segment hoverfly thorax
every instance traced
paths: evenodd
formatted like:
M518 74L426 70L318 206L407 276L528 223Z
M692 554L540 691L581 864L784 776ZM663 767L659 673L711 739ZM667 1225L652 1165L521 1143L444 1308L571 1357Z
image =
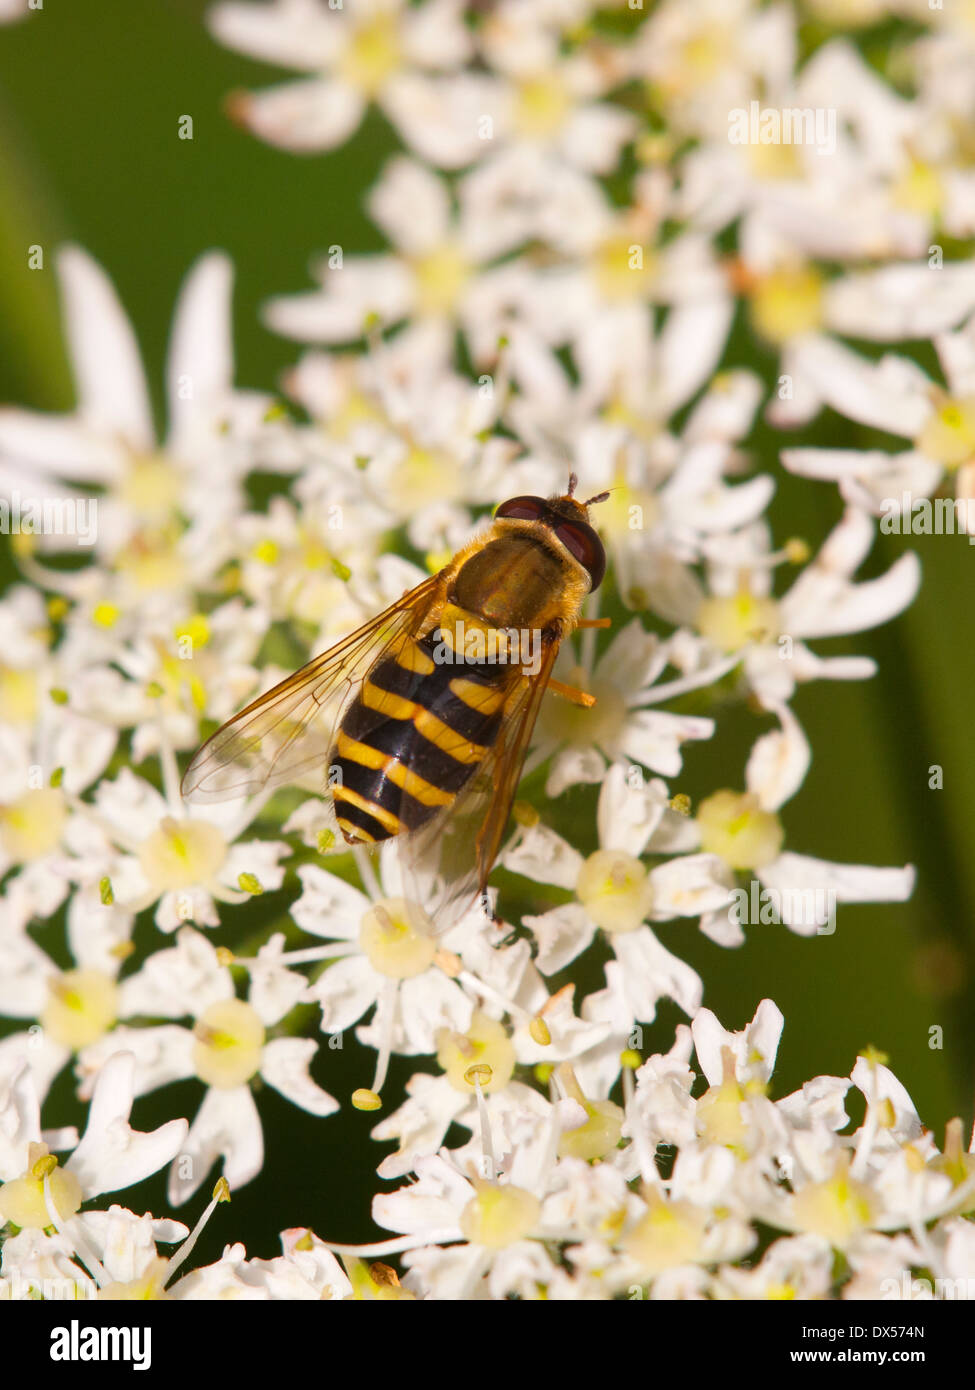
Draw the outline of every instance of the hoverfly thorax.
M497 520L517 520L535 523L547 529L590 576L590 592L598 588L605 574L606 562L605 550L597 533L590 523L588 510L590 506L606 500L608 494L604 493L589 499L584 503L574 497L575 475L571 475L567 493L547 499L529 495L515 497L501 504L495 514Z

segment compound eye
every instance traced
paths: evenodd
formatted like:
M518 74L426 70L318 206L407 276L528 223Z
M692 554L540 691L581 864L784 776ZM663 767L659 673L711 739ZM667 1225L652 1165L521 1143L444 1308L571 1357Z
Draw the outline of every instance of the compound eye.
M548 511L548 505L544 498L526 495L517 497L504 502L497 509L495 516L499 518L538 520Z
M606 561L605 551L601 541L594 529L584 522L561 521L553 528L558 538L574 557L590 574L592 592L597 588L605 575Z

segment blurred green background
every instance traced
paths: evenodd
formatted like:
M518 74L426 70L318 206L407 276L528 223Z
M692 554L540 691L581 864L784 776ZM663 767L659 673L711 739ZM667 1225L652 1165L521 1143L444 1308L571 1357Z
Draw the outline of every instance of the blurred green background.
M383 243L361 212L361 200L396 140L381 118L372 115L349 145L329 156L295 157L266 147L231 125L222 107L229 90L269 84L276 72L217 47L203 29L201 0L46 0L45 8L20 25L0 29L0 399L52 410L71 408L72 393L61 341L51 251L67 238L85 246L110 273L140 337L158 411L166 337L179 283L193 259L208 247L225 247L237 266L235 318L239 384L269 390L296 350L259 327L257 308L269 294L306 288L308 258L330 244L370 251ZM960 537L914 538L925 574L921 597L895 624L853 640L816 643L821 654L862 653L876 657L882 673L870 683L820 685L800 691L794 706L813 746L813 765L801 793L784 811L789 849L852 862L918 866L918 888L907 905L840 907L836 935L802 939L779 927L753 928L744 949L722 951L688 926L664 926L660 938L702 972L706 1001L727 1027L740 1028L768 995L787 1017L772 1094L778 1098L818 1073L848 1074L858 1050L871 1043L884 1050L940 1142L945 1121L959 1112L970 1125L975 1064L975 1010L972 1006L975 786L972 768L975 650L971 638L973 552ZM243 1239L252 1255L276 1254L279 1229L306 1224L334 1240L366 1239L375 1234L367 1213L382 1149L368 1138L376 1118L347 1110L325 1122L311 1119L266 1090L260 1098L267 1145L266 1172L218 1212L198 1250L199 1263L216 1257L225 1241ZM816 546L841 511L833 488L787 477L774 459L779 437L762 427L755 435L756 464L775 470L780 486L772 513L778 539L801 535ZM721 785L740 787L747 750L769 722L730 705L719 711L719 737L687 754L687 775L673 785L697 798ZM344 1053L324 1053L317 1075L339 1098L370 1079L373 1057L349 1043ZM134 1118L140 1128L195 1109L201 1088L188 1083L138 1102ZM739 323L726 361L756 367L771 381L774 360ZM864 432L827 417L802 435L810 442L867 440ZM136 1209L167 1210L161 1176L121 1199ZM66 1075L52 1094L49 1123L79 1115ZM665 1007L647 1040L650 1049L668 1048L680 1012ZM880 537L865 574L885 568L905 547L904 538ZM415 1066L400 1060L386 1089L391 1102ZM43 245L48 269L28 271L26 247ZM221 934L229 942L247 935L246 911ZM177 139L179 117L193 116L194 140ZM944 768L944 790L928 789L928 768ZM928 1047L933 1025L944 1028L943 1050ZM180 1214L193 1224L203 1194Z

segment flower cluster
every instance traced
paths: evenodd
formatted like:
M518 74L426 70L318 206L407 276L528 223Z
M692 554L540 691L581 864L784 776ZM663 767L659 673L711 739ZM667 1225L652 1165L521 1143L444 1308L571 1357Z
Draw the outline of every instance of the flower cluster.
M915 555L858 578L880 524L949 488L965 530L975 486L975 267L962 253L975 232L975 182L964 134L975 112L975 36L960 13L915 2L664 0L656 5L517 0L466 9L456 0L219 0L207 20L219 43L301 75L229 99L231 117L280 150L309 155L342 145L375 105L399 143L365 202L388 247L376 255L331 245L313 268L314 288L266 303L266 326L302 345L277 394L235 386L229 259L212 251L191 268L175 310L166 373L167 427L157 431L134 336L108 276L79 247L61 247L56 264L78 406L66 416L0 409L0 491L21 577L0 601L0 1013L11 1022L0 1042L0 1297L347 1298L787 1298L916 1296L918 1271L953 1281L975 1268L975 1162L953 1120L940 1149L879 1053L773 1101L769 1085L784 1019L767 999L742 1033L727 1033L704 1003L704 982L654 931L681 918L726 948L769 920L805 937L833 931L837 903L905 901L914 868L829 862L787 845L780 810L802 787L813 753L791 704L800 684L872 677L872 659L820 653L819 639L866 632L903 612L921 582ZM591 709L545 698L495 890L444 932L408 904L395 848L349 851L321 784L190 806L179 797L179 760L246 703L442 567L506 496L562 492L571 472L583 497L609 490L594 519L609 555L608 581L584 609L591 626L563 644L554 675L596 699ZM369 1247L338 1247L296 1224L271 1260L231 1244L217 1263L177 1275L216 1204L262 1173L261 1081L328 1126L343 1105L378 1111L379 1178L407 1182L374 1198L373 1219L393 1236ZM768 514L777 479L756 464L758 433L777 432L786 470L839 484L843 514L826 537L775 536ZM762 722L738 782L691 803L679 785L686 756L702 768L728 701L746 701ZM198 1227L93 1201L168 1167L170 1204L191 1200L222 1165ZM178 1080L200 1082L197 1110L144 1135L128 1125L133 1100ZM328 1040L349 1032L375 1055L374 1073L351 1098L328 1091ZM802 432L823 408L892 436L872 449L809 447ZM85 1133L40 1127L50 1089L66 1067L90 1111ZM275 905L258 935L216 946L210 934L264 894ZM857 29L895 21L903 40L880 72L862 56ZM642 1035L665 999L687 1015L667 1053L647 1055ZM402 1096L386 1083L392 1056L421 1059ZM918 338L933 345L934 377L903 353ZM743 319L754 347L745 368L728 343Z

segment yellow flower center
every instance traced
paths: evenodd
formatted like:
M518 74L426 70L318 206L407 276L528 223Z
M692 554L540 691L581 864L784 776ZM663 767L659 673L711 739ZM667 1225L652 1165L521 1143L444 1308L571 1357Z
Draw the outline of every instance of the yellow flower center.
M516 1059L515 1050L502 1024L477 1010L466 1035L443 1029L438 1036L437 1060L453 1088L469 1096L472 1092L472 1081L467 1079L467 1073L476 1065L489 1068L492 1075L485 1080L486 1073L481 1073L481 1088L486 1093L503 1089L513 1074Z
M667 1202L655 1194L651 1198L648 1211L623 1241L623 1248L638 1264L644 1277L652 1277L667 1269L700 1259L702 1243L708 1220L708 1212L686 1201L680 1200Z
M387 899L371 908L362 919L359 935L360 943L372 966L378 973L393 979L409 979L421 974L431 967L437 947L431 930L427 935L411 921L406 902L402 899Z
M484 1179L474 1181L476 1194L461 1213L459 1225L467 1241L493 1249L501 1249L526 1238L537 1224L541 1209L539 1201L530 1191L511 1185L500 1187Z
M63 974L51 983L49 996L40 1020L45 1031L53 1041L75 1052L101 1038L111 1028L117 1017L117 985L111 977L96 969L77 969Z
M98 1291L98 1299L108 1301L147 1301L168 1300L169 1296L165 1291L164 1285L167 1275L168 1261L157 1256L150 1260L142 1275L128 1282L112 1282L107 1284Z
M947 468L954 468L966 463L975 455L975 396L945 399L928 418L916 442L917 449L922 453L940 462Z
M175 531L165 529L158 531L142 532L132 538L116 557L115 564L119 573L129 578L140 592L166 591L185 588L188 578L186 566L177 549L178 536Z
M751 293L750 309L752 324L758 333L773 344L782 344L799 335L820 328L823 322L823 283L821 273L811 266L780 269L760 278Z
M543 729L550 737L574 747L605 746L616 743L626 714L625 700L617 689L601 681L587 683L586 673L580 668L574 668L568 675L567 682L588 690L596 698L596 704L588 709L561 697L552 697L543 703L540 719Z
M390 16L381 13L357 30L338 65L340 74L351 85L358 88L369 100L376 95L401 62L401 52L396 28Z
M562 75L556 72L534 76L521 82L517 89L514 122L517 133L527 139L543 139L553 135L562 128L572 111L572 96Z
M720 790L700 803L696 820L700 833L702 851L720 856L734 870L756 869L772 863L780 853L784 838L784 832L779 819L774 813L762 810L754 794Z
M628 537L640 538L654 526L659 516L660 506L656 495L645 489L631 488L618 474L610 485L610 497L598 507L599 531L609 540L622 540ZM649 417L642 417L619 400L607 408L603 416L608 423L621 424L639 438L646 440L652 439L659 431L658 423Z
M799 1229L824 1237L836 1248L842 1249L872 1223L876 1208L875 1198L869 1187L851 1178L844 1162L830 1179L805 1187L793 1197L793 1215Z
M624 1115L624 1111L611 1100L585 1101L584 1105L588 1118L583 1125L563 1132L560 1138L558 1152L561 1157L573 1157L588 1161L592 1161L603 1158L617 1147L620 1139Z
M38 788L27 792L16 801L0 807L0 843L8 856L16 862L22 863L41 858L57 849L68 813L62 793L54 788Z
M900 175L891 188L891 197L894 204L908 211L931 217L939 216L944 198L944 187L939 171L925 162L912 159L906 171Z
M179 507L181 492L181 476L172 461L158 455L134 455L118 487L118 496L127 508L148 523L155 524L166 522Z
M23 668L0 666L0 722L18 725L28 725L33 723L36 716L38 704L38 686L37 677L33 671Z
M411 446L395 468L390 479L387 494L395 511L412 514L417 508L457 497L459 477L456 464L440 452Z
M82 1193L79 1180L74 1174L59 1167L55 1159L43 1144L31 1144L29 1154L29 1166L23 1176L0 1184L0 1221L10 1222L21 1228L42 1230L52 1225L44 1193L44 1177L48 1176L50 1195L54 1209L61 1221L67 1221L78 1211L82 1202Z
M343 441L358 425L373 423L380 424L387 423L384 413L374 401L360 390L352 388L345 395L335 414L323 422L329 436Z
M459 247L452 243L447 242L433 250L412 260L418 309L421 315L437 317L451 315L454 311L471 275L471 268Z
M731 654L752 643L769 643L779 635L780 625L778 604L773 598L756 596L746 589L741 589L737 594L730 596L713 596L703 600L698 610L696 621L699 632L716 647Z
M759 142L745 146L749 165L756 178L767 180L788 180L797 179L802 176L802 165L796 144L772 143L766 144Z
M657 261L653 253L641 243L636 234L624 232L606 239L594 255L593 270L599 292L605 299L615 303L648 298L652 293L657 277Z
M200 1016L194 1027L193 1062L200 1079L217 1089L229 1089L245 1084L260 1068L265 1037L264 1026L252 1006L242 1000L230 999L213 1004Z
M621 851L601 850L590 855L581 868L576 887L577 896L594 922L603 930L613 933L623 933L635 930L644 920L651 906L652 890L646 868L638 859Z
M139 846L138 857L144 873L157 894L211 882L225 861L228 847L223 835L215 826L203 821L186 820L178 821L167 817L156 830Z

